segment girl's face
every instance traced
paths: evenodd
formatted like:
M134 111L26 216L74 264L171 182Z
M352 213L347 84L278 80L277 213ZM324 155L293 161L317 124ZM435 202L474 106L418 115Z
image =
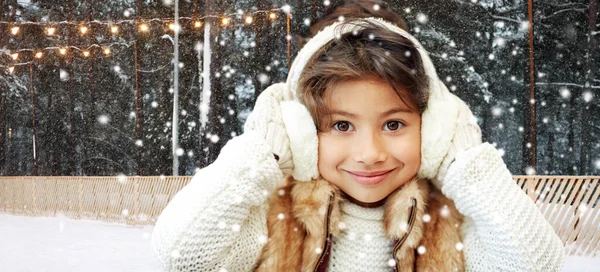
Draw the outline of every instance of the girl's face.
M326 90L324 99L331 115L331 128L322 128L319 134L318 168L322 177L337 186L345 193L355 200L365 203L372 203L382 200L402 185L413 178L419 170L421 159L421 118L418 113L412 112L389 85L374 78L370 79L344 81Z

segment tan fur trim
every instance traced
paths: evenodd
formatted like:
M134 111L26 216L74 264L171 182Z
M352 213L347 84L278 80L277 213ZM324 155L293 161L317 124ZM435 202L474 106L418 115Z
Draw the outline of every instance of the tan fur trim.
M389 239L396 240L403 238L409 229L409 220L413 197L416 201L416 214L412 228L410 232L403 243L397 251L395 256L399 267L411 272L414 267L415 255L414 249L418 246L423 234L422 228L423 226L422 218L426 207L426 200L428 195L429 187L426 180L413 179L405 184L389 197L384 215L384 226Z
M326 181L322 179L318 179L310 182L296 182L292 190L292 197L294 201L293 213L295 217L303 226L307 234L304 240L302 262L302 271L313 269L317 264L318 260L324 250L326 234L326 219L330 197L333 197L333 203L329 225L330 226L329 233L334 234L339 233L338 225L341 218L339 204L339 194L336 188Z
M300 267L302 256L298 252L302 246L306 233L303 227L297 223L290 212L293 204L291 193L293 182L292 178L288 177L283 185L276 190L271 196L269 210L267 216L267 222L269 238L263 249L255 271L298 271ZM282 220L280 214L284 216Z
M465 271L464 258L462 250L457 250L456 245L461 242L461 228L463 221L463 217L457 210L453 201L444 196L436 187L432 186L429 196L429 204L427 208L427 212L430 216L431 220L425 223L423 229L424 235L421 244L426 250L424 254L417 256L416 265L418 271Z

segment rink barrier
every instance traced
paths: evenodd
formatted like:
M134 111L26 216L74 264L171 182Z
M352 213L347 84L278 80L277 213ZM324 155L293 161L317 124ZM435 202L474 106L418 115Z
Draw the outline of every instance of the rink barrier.
M97 177L64 177L60 176L30 177L0 177L0 212L18 215L37 216L64 216L75 219L88 219L136 225L153 225L170 200L191 180L191 176ZM600 215L598 206L600 190L600 176L513 176L520 187L536 204L566 246L568 255L589 256L597 257L600 250Z

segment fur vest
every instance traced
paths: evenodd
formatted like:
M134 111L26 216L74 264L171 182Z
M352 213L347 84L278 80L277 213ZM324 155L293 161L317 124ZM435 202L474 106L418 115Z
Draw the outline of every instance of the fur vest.
M289 176L284 185L277 189L271 197L267 221L269 238L263 249L255 271L325 271L327 267L332 239L340 234L339 224L341 217L340 203L344 200L338 188L321 179L310 182L298 182ZM430 185L429 181L416 179L408 182L390 195L385 203L384 228L389 239L395 241L393 256L397 264L392 271L464 271L464 259L461 247L456 245L461 242L460 231L463 219L456 209L453 202L447 198L437 189ZM426 252L420 255L416 249L420 246L425 246Z

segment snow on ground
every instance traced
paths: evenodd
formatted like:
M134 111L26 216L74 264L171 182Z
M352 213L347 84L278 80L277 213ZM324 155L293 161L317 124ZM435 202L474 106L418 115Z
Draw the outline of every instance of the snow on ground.
M63 217L31 217L0 214L0 270L10 272L33 271L87 271L91 272L134 271L152 272L159 271L157 263L154 258L150 242L153 226L131 226L87 220L75 220Z
M151 272L160 271L154 258L150 242L153 226L131 226L87 220L75 220L63 217L31 217L0 214L0 261L1 271L13 272L30 271L59 271L63 272L80 271L92 272L135 271ZM563 272L575 272L600 271L600 258L569 256L566 260Z

